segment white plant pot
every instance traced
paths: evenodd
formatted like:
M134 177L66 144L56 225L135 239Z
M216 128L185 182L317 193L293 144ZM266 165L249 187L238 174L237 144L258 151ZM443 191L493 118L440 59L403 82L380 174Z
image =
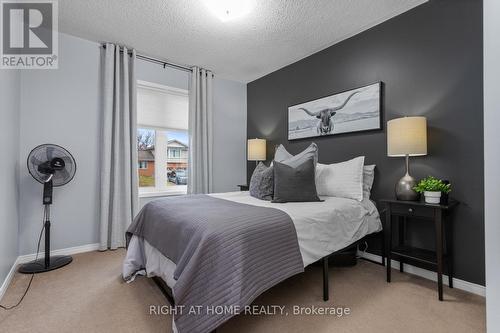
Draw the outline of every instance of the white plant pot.
M425 202L427 203L434 204L438 204L440 203L441 193L440 191L426 191L424 192Z

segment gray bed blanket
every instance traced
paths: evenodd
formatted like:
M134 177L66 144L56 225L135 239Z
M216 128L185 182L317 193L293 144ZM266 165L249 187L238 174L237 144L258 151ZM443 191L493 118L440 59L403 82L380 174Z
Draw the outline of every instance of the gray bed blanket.
M183 309L174 316L174 321L179 332L210 332L235 315L230 311L216 315L213 310L218 306L228 306L234 309L241 309L250 304L255 298L268 289L291 276L304 271L298 244L296 231L291 218L281 210L238 203L205 195L189 195L156 200L149 203L143 208L127 231L127 245L133 234L142 237L177 265L173 276L177 281L172 290L176 305ZM191 308L196 313L188 313Z

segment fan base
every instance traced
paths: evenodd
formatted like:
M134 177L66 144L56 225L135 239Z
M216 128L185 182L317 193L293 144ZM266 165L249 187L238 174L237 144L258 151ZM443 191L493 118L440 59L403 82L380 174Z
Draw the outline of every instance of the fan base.
M67 265L72 262L73 258L70 256L50 256L50 262L49 266L45 266L45 258L43 258L21 265L19 269L19 273L28 274L32 274L41 273L57 269Z

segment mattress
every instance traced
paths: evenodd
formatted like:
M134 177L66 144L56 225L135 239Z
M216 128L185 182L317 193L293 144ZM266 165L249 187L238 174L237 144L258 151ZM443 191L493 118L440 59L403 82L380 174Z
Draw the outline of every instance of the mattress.
M378 212L374 204L366 198L361 203L355 200L335 197L321 197L322 202L273 203L250 197L249 192L242 191L240 192L233 192L210 194L212 196L218 198L251 205L276 208L281 210L288 214L292 220L296 229L299 247L303 261L305 267L332 253L348 246L367 235L382 230L382 226ZM155 276L161 277L171 289L175 284L173 275L176 265L143 239L134 235L130 242L123 266L123 276L130 276L137 272L146 274L150 277ZM145 268L145 272L141 269Z

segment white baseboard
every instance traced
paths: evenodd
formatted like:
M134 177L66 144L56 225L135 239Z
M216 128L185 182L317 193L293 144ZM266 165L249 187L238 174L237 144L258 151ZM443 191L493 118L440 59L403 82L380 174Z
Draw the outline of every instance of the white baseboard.
M476 284L455 278L453 278L453 287L465 291L481 296L485 297L486 293L486 290L484 286ZM407 264L404 264L404 272L422 277L429 280L437 281L437 276L436 272L431 271ZM364 258L374 261L381 262L381 256L365 252L358 251L358 255ZM399 261L391 260L391 267L399 270ZM448 276L443 274L443 284L448 286Z
M16 271L18 265L32 261L36 258L36 253L25 255L18 257L12 266L8 274L0 288L0 302L9 286ZM69 255L87 252L95 251L99 249L99 242L94 244L90 244L74 247L62 249L55 250L51 251L51 255ZM39 258L43 257L44 253L43 251L39 253Z
M99 249L99 243L93 243L95 244L90 244L74 247L62 249L54 250L51 251L51 256L56 255L69 255L87 252L96 251ZM18 264L23 264L36 259L36 253L20 256L19 256L18 260ZM43 257L44 253L42 250L39 254L39 258Z
M10 270L3 283L0 288L0 301L1 301L11 282L13 278L17 267L19 263L19 256L15 261Z

